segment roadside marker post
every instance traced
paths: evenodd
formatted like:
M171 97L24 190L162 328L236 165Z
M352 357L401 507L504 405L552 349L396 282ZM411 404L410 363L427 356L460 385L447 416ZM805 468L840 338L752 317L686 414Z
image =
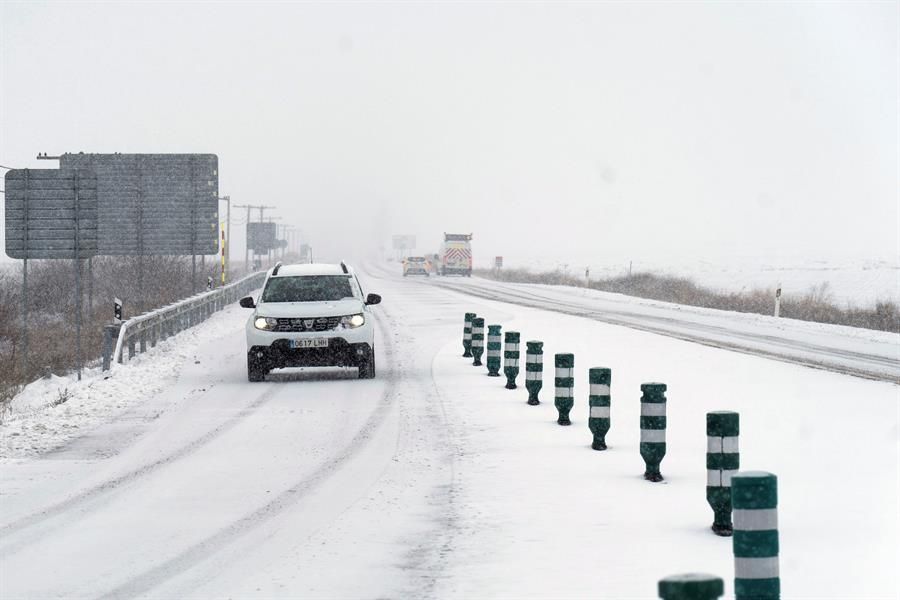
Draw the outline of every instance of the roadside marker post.
M520 332L508 331L504 335L504 361L503 372L507 379L505 389L516 389L517 387L515 380L519 373L520 345Z
M543 360L543 342L539 341L527 341L526 346L525 385L529 394L527 404L532 405L540 405L538 394L542 388Z
M472 357L471 349L472 347L472 321L477 315L474 313L466 312L464 318L463 341L463 346L464 350L463 357Z
M640 434L640 453L646 465L644 477L647 481L658 482L664 480L660 471L660 464L666 453L666 401L665 392L667 388L666 384L660 383L643 383L641 387L642 395L641 399Z
M707 476L707 485L706 490L707 500L714 513L714 520L711 531L720 536L731 536L733 531L732 518L731 483L732 478L739 468L739 413L731 411L715 411L707 413L707 454L706 458Z
M502 338L500 325L488 325L487 352L486 362L488 371L488 376L495 377L499 377L500 373L502 352Z
M555 355L555 405L559 414L557 422L559 425L566 426L571 425L569 414L574 404L574 355L569 353L561 353Z
M475 317L472 322L472 339L471 350L473 358L473 366L482 366L481 358L484 352L484 318Z
M605 436L610 429L611 393L610 389L611 383L611 369L599 367L589 369L589 417L588 422L589 428L593 435L592 450L607 450Z
M733 543L736 600L775 600L780 598L779 551L777 512L777 477L771 473L759 471L746 471L735 474L731 481L734 526Z
M658 597L664 600L718 600L724 593L724 580L714 575L699 573L686 574L670 576L658 581Z

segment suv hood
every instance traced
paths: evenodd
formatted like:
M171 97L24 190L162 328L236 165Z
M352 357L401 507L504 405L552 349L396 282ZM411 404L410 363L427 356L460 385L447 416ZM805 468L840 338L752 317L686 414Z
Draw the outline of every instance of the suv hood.
M256 309L256 316L279 318L289 318L308 317L306 318L341 316L363 313L363 304L359 299L348 298L337 301L319 302L271 302L259 304Z

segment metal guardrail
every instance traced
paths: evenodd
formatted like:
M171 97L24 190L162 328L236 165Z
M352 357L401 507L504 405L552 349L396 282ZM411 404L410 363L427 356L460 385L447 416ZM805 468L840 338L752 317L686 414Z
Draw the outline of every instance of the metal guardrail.
M248 276L220 288L198 294L172 304L127 320L121 324L108 325L104 328L103 347L103 370L110 370L112 364L124 362L124 350L127 346L127 359L133 358L137 352L145 352L148 346L155 347L158 341L162 341L202 322L220 310L261 286L267 273L263 271Z

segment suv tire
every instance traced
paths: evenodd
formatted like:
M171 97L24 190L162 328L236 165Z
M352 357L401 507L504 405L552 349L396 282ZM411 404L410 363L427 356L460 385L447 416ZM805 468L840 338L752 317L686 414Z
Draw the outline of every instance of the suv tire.
M374 349L370 349L367 353L365 357L360 359L358 363L358 379L373 379L375 376L375 356Z
M264 381L265 377L268 372L264 367L259 360L254 359L248 356L247 371L248 381L253 382L259 382Z

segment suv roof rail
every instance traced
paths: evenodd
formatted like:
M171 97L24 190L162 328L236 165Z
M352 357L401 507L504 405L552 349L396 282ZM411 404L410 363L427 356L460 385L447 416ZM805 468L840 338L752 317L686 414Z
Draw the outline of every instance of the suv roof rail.
M272 273L273 276L277 275L279 270L282 266L282 262L278 261L274 267Z
M349 270L345 262L342 260L340 263L343 273L348 274L349 274Z

